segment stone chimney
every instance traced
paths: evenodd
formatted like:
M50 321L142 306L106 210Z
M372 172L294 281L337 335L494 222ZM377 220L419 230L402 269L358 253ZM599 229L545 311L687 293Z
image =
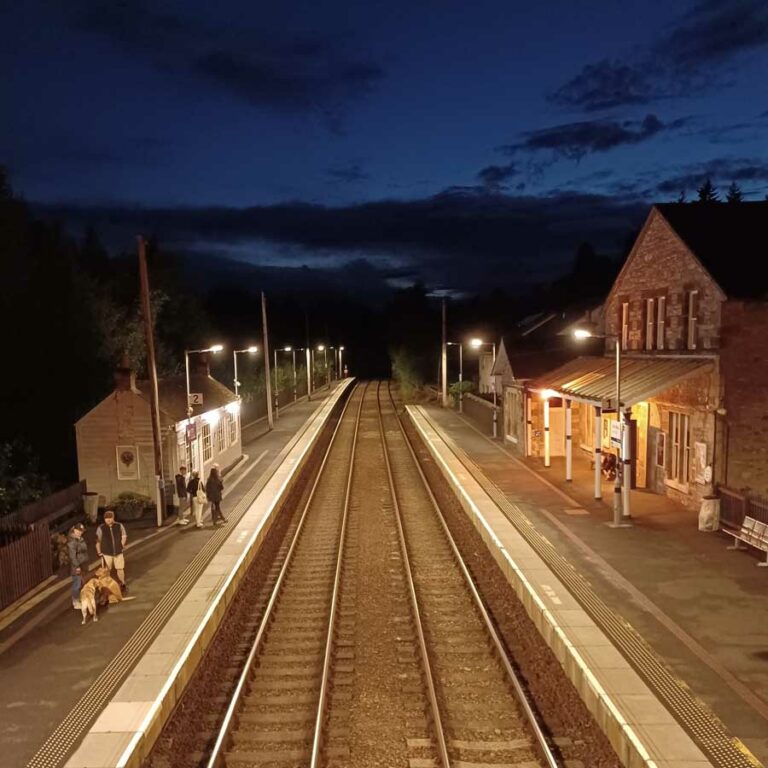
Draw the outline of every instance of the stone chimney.
M190 371L191 375L206 376L210 376L209 353L207 352L200 353L190 356Z
M114 374L115 391L128 391L136 389L136 376L135 371L131 368L129 360L127 355L123 355L120 362L116 368Z

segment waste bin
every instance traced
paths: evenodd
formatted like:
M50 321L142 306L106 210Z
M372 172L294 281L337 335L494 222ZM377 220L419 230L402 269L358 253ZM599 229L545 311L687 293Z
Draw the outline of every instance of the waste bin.
M98 503L99 497L97 492L87 492L82 495L83 501L84 511L86 518L90 523L95 524L98 518Z
M719 530L720 506L720 499L715 496L707 496L702 499L699 515L699 520L698 527L699 531L713 532Z

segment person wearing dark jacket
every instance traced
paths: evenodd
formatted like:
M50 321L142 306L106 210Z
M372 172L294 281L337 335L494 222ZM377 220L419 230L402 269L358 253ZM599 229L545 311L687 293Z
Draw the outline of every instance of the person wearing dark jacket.
M117 573L117 579L123 592L127 592L125 582L125 564L124 551L127 541L127 531L122 523L116 523L115 514L113 510L107 510L104 515L104 522L97 529L97 536L96 547L98 556L102 559L106 568L111 572L114 566Z
M200 479L198 470L193 470L190 478L187 484L186 490L189 495L191 506L194 511L197 528L203 528L202 520L203 514L207 501L198 497L198 492L201 488L202 484Z
M175 481L176 491L179 502L178 522L182 525L187 525L189 521L191 510L187 488L189 478L186 466L181 465L179 471L175 476Z
M209 475L205 488L208 500L211 504L211 509L212 521L215 526L218 522L225 523L228 521L223 515L221 509L221 504L224 485L220 475L218 465L214 464Z
M67 544L67 549L70 561L71 589L71 593L73 608L78 611L81 607L80 598L80 591L82 587L82 569L87 566L88 557L87 544L83 537L85 527L81 522L72 527L69 533Z

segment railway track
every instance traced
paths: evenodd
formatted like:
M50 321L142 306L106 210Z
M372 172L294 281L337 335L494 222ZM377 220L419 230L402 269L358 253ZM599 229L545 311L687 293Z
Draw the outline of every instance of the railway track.
M209 768L248 766L254 768L404 766L427 768L431 766L559 766L479 598L409 444L387 385L358 385L348 401L306 503L232 699L208 763Z

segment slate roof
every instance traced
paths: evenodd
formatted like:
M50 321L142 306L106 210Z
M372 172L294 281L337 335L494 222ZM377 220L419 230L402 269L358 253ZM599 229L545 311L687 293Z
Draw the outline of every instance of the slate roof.
M686 245L703 264L728 297L739 299L768 299L768 201L735 203L683 203L661 204L654 206Z
M186 393L186 379L184 375L180 375L161 378L158 382L158 391L160 410L175 423L185 420L187 416ZM225 386L210 376L199 374L190 374L190 392L203 394L203 405L193 407L193 417L237 401L235 394ZM150 385L148 380L137 381L137 388L143 397L151 402Z

